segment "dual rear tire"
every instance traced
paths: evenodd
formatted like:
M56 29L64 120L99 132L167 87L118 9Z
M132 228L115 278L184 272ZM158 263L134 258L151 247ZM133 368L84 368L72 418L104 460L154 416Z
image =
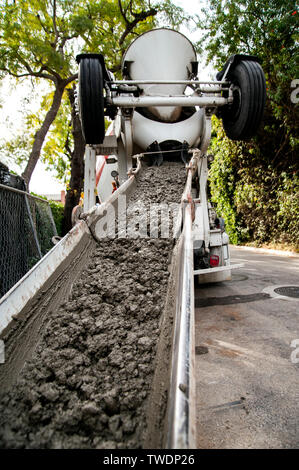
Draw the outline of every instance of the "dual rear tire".
M235 140L250 140L257 132L262 120L265 105L266 95L266 84L264 74L262 68L257 61L242 60L229 71L228 78L232 85L233 95L233 104L223 107L221 111L221 115L225 132L228 138Z

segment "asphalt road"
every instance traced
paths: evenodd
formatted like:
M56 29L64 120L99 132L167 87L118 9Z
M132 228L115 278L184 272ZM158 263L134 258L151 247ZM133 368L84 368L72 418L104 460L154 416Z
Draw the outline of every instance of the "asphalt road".
M299 257L283 257L231 248L231 263L245 263L244 267L233 271L232 281L198 287L195 291L196 358L197 396L197 447L205 449L214 448L299 448L299 263ZM283 286L298 286L297 294L295 287L290 293L298 297L281 298L273 292L273 288Z

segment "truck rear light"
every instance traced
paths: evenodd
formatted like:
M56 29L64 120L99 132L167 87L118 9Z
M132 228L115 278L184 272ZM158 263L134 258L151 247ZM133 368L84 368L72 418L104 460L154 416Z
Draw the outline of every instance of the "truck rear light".
M210 255L210 265L211 267L215 267L219 265L219 256L217 255Z

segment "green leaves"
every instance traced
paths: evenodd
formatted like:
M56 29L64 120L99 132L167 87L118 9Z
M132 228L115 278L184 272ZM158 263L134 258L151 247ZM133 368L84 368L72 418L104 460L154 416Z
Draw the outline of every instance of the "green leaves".
M78 68L75 57L78 52L100 52L104 55L107 67L119 75L122 55L128 45L136 36L154 27L161 21L174 27L179 27L180 23L188 20L182 9L177 7L169 0L154 2L147 0L16 0L12 2L0 2L0 77L8 74L14 77L27 77L36 82L41 79L47 79L54 83L55 88L62 90L75 79ZM58 109L51 109L54 93L49 93L42 103L40 112L27 117L27 124L22 137L17 137L16 141L4 144L9 155L16 155L19 162L30 159L36 161L27 174L28 180L41 151L43 160L56 169L60 178L65 178L69 168L69 157L73 142L69 126L70 116L70 109L66 99L63 100L63 107L56 116ZM52 124L45 145L30 152L30 147L35 143L34 137L38 128L42 126L47 118L47 129ZM52 115L47 117L46 110Z
M266 0L260 3L253 0L211 0L206 12L204 25L207 31L205 43L209 61L213 61L220 69L229 55L242 52L260 57L266 77L267 95L266 108L262 125L257 137L248 143L230 142L225 136L218 121L214 122L216 134L212 142L212 147L217 156L211 167L211 186L213 198L219 208L226 216L232 239L241 242L252 240L260 243L272 241L282 241L296 245L298 240L299 214L297 203L298 199L298 183L295 184L298 170L298 104L291 103L291 83L298 73L298 32L299 18L294 0Z
M287 166L285 172L273 166L273 156L266 153L264 148L258 145L258 142L244 143L230 141L225 135L219 120L213 117L213 137L211 143L211 150L215 157L209 172L209 182L213 201L219 215L223 216L226 222L226 227L232 243L242 243L252 241L259 244L268 243L289 244L293 249L298 250L299 230L298 216L299 212L299 179L295 170Z
M63 25L58 21L57 12L57 6L59 9L59 3L65 7L65 2L50 2L43 0L29 2L21 0L16 0L16 2L8 7L1 6L1 45L0 68L13 75L24 75L48 78L54 80L56 73L62 78L66 78L69 73L69 59L68 61L69 48L67 43L69 35L70 27L64 16Z

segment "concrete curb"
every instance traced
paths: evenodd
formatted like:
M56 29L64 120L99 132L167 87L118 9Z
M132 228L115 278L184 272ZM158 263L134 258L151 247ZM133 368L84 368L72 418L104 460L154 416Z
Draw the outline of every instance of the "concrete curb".
M247 246L230 245L230 248L233 248L247 251L251 251L259 253L264 253L264 254L281 256L288 257L292 257L299 258L299 254L295 253L296 252L289 251L277 250L273 249L259 248Z

